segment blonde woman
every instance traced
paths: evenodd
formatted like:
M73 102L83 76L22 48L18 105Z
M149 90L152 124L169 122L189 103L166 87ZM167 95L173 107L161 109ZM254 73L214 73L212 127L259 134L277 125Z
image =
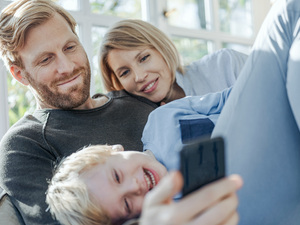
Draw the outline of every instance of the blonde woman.
M101 72L106 90L111 91L124 89L129 93L147 98L153 102L168 102L189 95L202 95L211 92L221 91L233 85L247 57L246 55L229 49L223 49L194 62L187 66L183 67L181 63L180 56L175 46L166 34L149 23L141 20L129 20L121 21L112 26L104 36L99 55Z

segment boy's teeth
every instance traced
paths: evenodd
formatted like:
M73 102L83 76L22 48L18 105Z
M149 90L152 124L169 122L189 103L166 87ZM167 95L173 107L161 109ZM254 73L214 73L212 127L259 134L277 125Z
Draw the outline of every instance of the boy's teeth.
M148 188L149 190L155 187L156 185L156 183L153 175L150 171L146 170L145 169L144 174L145 178L147 182Z

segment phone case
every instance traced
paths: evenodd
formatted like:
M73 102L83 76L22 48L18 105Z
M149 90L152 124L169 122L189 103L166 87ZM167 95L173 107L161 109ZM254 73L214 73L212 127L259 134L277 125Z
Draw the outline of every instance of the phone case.
M224 142L222 137L218 137L211 139L201 140L185 145L180 152L180 170L184 178L184 184L182 192L182 197L209 183L221 178L225 176L225 161Z

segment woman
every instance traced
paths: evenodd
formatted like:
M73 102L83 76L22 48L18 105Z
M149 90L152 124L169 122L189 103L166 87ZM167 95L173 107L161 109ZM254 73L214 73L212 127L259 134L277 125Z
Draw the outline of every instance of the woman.
M129 93L147 98L155 103L168 102L189 95L202 95L207 93L220 91L233 85L247 57L243 54L233 50L225 49L216 52L210 55L206 56L184 68L181 64L179 54L175 46L169 38L161 31L149 23L139 20L123 20L111 27L104 37L100 51L100 66L106 91L111 91L124 89Z

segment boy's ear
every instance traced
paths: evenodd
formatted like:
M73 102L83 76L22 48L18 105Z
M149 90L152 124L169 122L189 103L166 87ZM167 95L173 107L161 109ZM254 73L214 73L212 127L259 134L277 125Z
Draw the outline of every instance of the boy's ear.
M26 86L30 84L29 83L27 79L23 74L23 70L18 66L14 65L11 65L10 70L11 73L15 79L21 83Z
M122 145L118 144L117 145L113 145L112 148L113 150L118 151L124 151L124 147Z

